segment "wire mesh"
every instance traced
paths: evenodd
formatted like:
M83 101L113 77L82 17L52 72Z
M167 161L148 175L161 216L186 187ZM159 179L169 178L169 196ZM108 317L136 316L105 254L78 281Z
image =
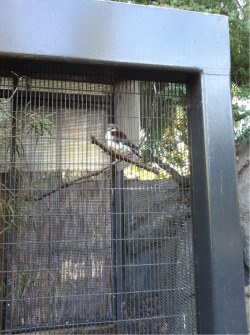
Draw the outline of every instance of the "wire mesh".
M1 213L0 234L1 245L0 256L0 321L3 333L37 332L76 333L136 333L147 334L196 333L195 264L190 196L190 163L186 85L181 82L176 83L148 78L131 78L116 75L111 71L89 67L64 68L54 64L48 66L38 62L35 67L21 62L18 66L9 61L2 61L0 77L0 138ZM128 141L116 131L112 133L111 148L106 138L108 124L115 124L127 135ZM131 141L135 146L137 155L131 151ZM120 149L115 148L117 143L121 143Z

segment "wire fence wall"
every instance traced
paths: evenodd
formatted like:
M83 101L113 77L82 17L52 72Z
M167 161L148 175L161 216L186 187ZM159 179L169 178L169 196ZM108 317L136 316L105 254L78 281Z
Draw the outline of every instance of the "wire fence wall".
M190 196L190 160L186 85L181 82L177 83L147 78L126 78L105 70L77 67L72 72L55 64L48 66L41 63L35 66L18 64L14 67L12 62L2 61L0 69L0 192L1 196L0 237L0 320L2 332L21 333L37 332L52 333L132 333L149 334L196 333L197 314L196 305L195 264ZM137 147L138 156L130 152L110 150L105 138L108 123L115 123Z

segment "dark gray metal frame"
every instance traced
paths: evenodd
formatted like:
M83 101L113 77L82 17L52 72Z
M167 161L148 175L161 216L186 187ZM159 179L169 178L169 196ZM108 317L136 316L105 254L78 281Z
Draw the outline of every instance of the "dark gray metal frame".
M243 283L243 266L236 187L236 177L232 111L230 89L230 56L228 22L227 17L170 9L109 2L85 0L66 1L56 0L39 1L35 0L9 0L7 5L5 0L0 0L0 56L59 60L64 61L97 64L166 71L180 71L188 76L189 108L191 121L192 155L193 210L196 239L197 269L197 283L199 290L199 333L247 333Z

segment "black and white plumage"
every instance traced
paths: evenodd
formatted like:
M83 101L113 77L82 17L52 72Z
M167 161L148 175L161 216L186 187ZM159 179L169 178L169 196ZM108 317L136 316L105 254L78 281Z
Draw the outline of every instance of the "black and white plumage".
M131 151L139 157L141 158L140 154L138 152L138 147L131 142L127 137L126 134L121 131L116 124L108 124L107 127L107 132L105 136L106 141L107 139L107 144L111 149L121 153L122 154L124 154Z

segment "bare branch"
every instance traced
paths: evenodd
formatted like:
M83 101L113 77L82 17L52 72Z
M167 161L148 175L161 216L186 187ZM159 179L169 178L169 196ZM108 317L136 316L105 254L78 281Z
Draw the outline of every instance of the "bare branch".
M115 161L110 164L105 166L99 170L91 172L85 175L75 178L75 179L65 183L47 192L36 198L34 198L34 201L39 201L48 196L56 192L66 188L74 184L74 183L82 181L83 183L95 176L97 176L110 168L111 168L111 166L116 164L116 161Z
M190 176L183 176L177 171L168 164L163 162L160 158L155 156L151 156L151 161L152 161L158 164L161 168L167 172L172 175L173 179L177 181L181 187L188 188L190 183Z
M160 171L157 169L141 163L128 157L124 156L119 153L114 152L116 151L110 150L95 138L95 136L91 135L91 143L96 145L99 146L102 150L113 158L113 157L120 161L125 161L138 167L148 171L151 172L152 172L158 175L160 174Z
M241 174L242 174L245 169L248 169L246 168L250 165L250 161L248 159L246 162L237 173L238 178Z
M100 147L102 150L112 158L112 163L96 171L91 172L83 176L78 177L55 188L46 192L40 196L36 198L34 198L34 201L39 201L48 196L56 192L66 188L72 185L77 182L85 182L95 176L97 176L105 171L109 169L114 165L118 163L118 161L125 161L138 167L154 173L159 175L161 173L158 169L139 163L136 161L128 157L125 157L109 149L95 138L95 136L91 135L91 143L96 145Z
M243 8L241 4L240 4L238 0L235 0L239 8L242 9Z
M238 122L239 121L243 119L248 117L249 115L249 111L246 112L236 116L234 116L234 121Z

